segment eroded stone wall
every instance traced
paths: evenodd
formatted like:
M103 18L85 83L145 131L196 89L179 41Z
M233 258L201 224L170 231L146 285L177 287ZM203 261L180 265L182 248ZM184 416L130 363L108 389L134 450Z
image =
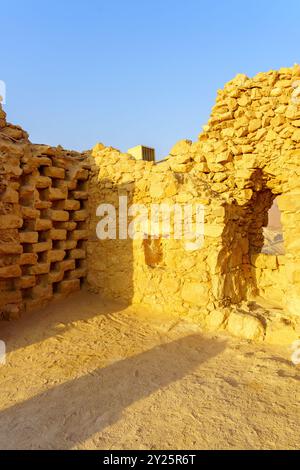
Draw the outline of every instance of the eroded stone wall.
M288 279L286 266L288 262L284 255L271 255L260 253L251 257L252 269L252 275L255 280L258 293L266 299L283 308L283 303L287 289L288 291Z
M264 317L264 311L253 313L255 298L261 295L272 297L272 290L279 286L274 301L283 307L288 316L299 317L300 299L299 203L300 183L300 67L296 66L259 74L251 79L241 74L220 90L210 118L196 142L181 141L173 148L165 162L156 165L146 162L136 162L127 155L110 148L96 147L93 152L91 189L93 193L91 206L90 236L95 238L88 243L88 279L93 289L127 300L153 304L162 309L172 309L187 314L195 314L203 323L216 328L227 328L231 333L250 338L265 337L269 319ZM96 218L95 209L101 199L112 201L123 191L129 194L132 201L150 205L157 202L169 203L189 201L203 201L206 207L205 230L205 244L196 252L187 252L179 241L165 239L127 242L125 251L123 244L97 241L95 237ZM271 258L261 266L255 265L254 257L260 253L264 243L263 228L268 222L268 212L276 196L281 212L286 255L283 263ZM123 285L124 275L128 266L128 253L131 253L129 275ZM109 258L104 266L101 262L110 243ZM271 286L269 279L273 279L276 284Z
M3 317L19 315L22 311L40 307L53 298L65 295L78 289L86 274L86 266L85 262L87 233L86 228L88 195L86 189L88 177L88 169L84 156L74 152L65 151L60 147L55 148L48 146L31 144L26 133L21 129L6 123L5 114L1 110L0 149L0 165L1 177L0 200L0 311Z

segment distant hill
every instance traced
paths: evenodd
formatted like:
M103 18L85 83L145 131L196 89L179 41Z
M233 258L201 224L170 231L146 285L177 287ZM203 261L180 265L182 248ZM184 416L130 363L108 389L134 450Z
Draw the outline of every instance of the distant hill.
M269 218L268 229L275 230L281 230L282 226L281 227L280 215L280 211L277 204L276 200L275 200L270 210L269 211L268 216Z
M265 242L261 252L272 255L284 255L284 247L283 240L282 227L280 217L280 211L277 204L276 199L268 214L269 219L268 226L263 229Z

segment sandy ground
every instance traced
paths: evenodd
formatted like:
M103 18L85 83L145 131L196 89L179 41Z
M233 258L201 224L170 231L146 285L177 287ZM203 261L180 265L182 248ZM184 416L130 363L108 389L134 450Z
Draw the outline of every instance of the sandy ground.
M6 365L0 367L1 396L0 401L0 448L5 449L252 449L296 449L300 442L300 370L291 364L288 350L252 344L227 337L202 334L198 326L190 321L162 315L141 307L127 307L103 301L99 296L83 292L46 308L18 321L0 324L0 339L7 341L8 352Z

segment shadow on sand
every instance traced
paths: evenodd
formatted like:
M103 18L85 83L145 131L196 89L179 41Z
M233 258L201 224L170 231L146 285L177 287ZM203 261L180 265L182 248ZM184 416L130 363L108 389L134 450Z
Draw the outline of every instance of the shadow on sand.
M96 433L100 433L108 427L122 418L122 412L136 402L160 390L164 389L174 382L182 379L204 363L225 350L226 344L223 340L213 340L205 338L201 335L193 334L153 348L140 354L114 363L104 368L94 370L86 375L53 388L7 409L0 413L0 449L69 449L85 441Z

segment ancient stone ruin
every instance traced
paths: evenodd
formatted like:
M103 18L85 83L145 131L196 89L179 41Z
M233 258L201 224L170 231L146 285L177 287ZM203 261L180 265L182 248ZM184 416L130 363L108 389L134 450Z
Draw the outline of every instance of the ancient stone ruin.
M155 309L173 311L174 315L191 316L208 330L224 330L241 337L276 343L290 342L300 337L300 66L257 74L253 79L239 74L219 92L210 118L196 142L181 141L175 145L166 159L158 165L151 161L138 160L113 148L98 143L91 152L79 153L43 145L32 144L22 128L7 123L5 112L0 111L0 309L3 319L12 318L79 289L84 284L94 292L130 303L149 304ZM127 196L129 202L149 206L155 202L170 205L193 202L203 204L205 221L204 243L198 250L186 250L184 240L147 233L144 239L123 238L99 240L95 234L99 218L95 212L100 203L111 203L119 210L120 196ZM267 225L268 211L276 197L280 208L285 250L285 254L277 256L261 253L263 242L263 227Z

